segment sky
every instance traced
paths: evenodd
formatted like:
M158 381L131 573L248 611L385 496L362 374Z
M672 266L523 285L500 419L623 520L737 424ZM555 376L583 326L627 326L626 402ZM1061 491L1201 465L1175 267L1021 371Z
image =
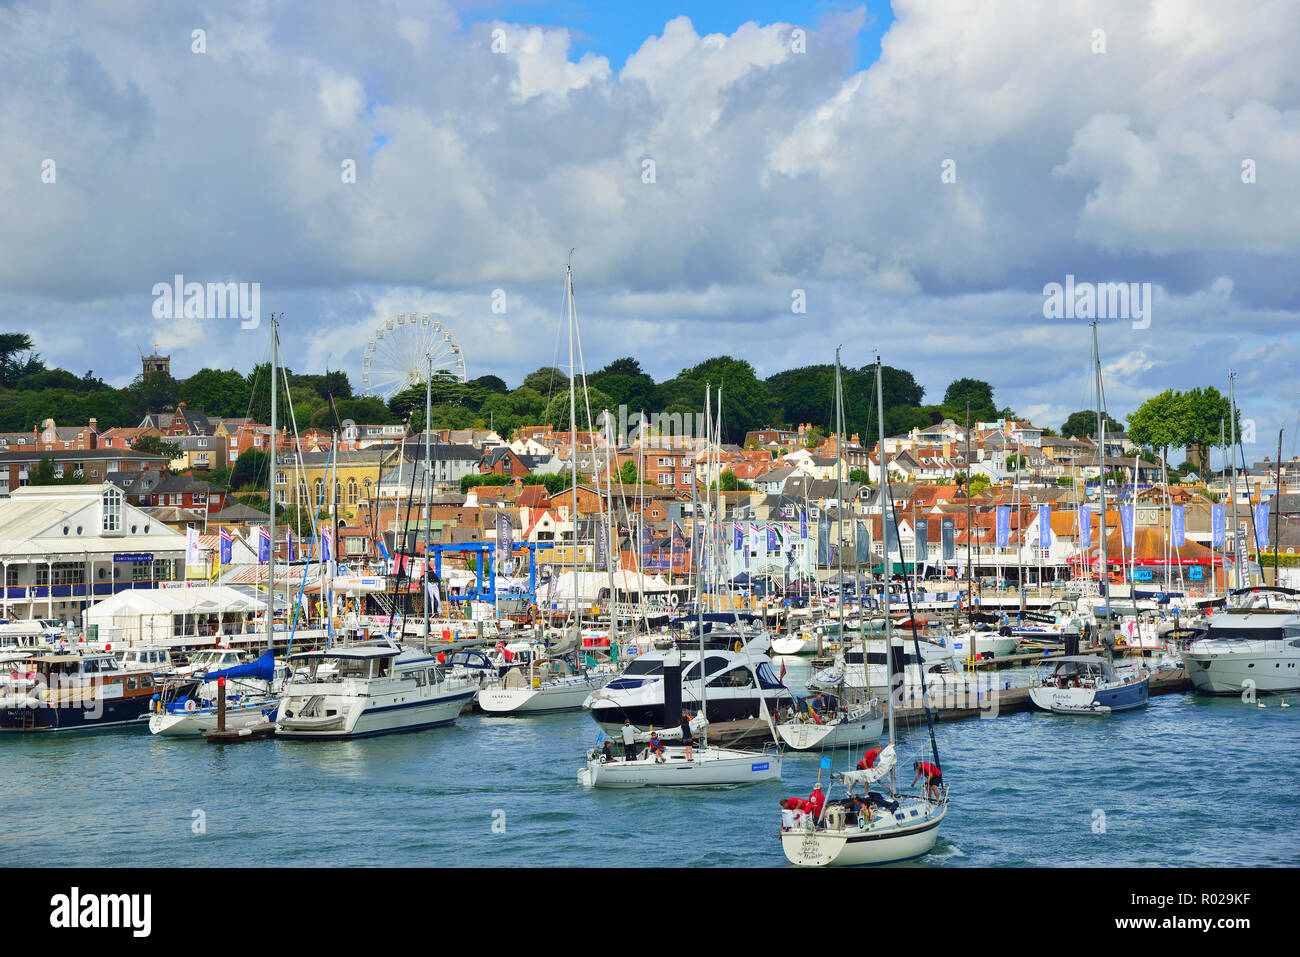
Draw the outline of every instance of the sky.
M245 371L269 353L267 328L213 315L170 318L161 308L160 283L257 283L261 314L283 314L285 362L297 372L343 369L359 387L375 331L397 313L434 313L459 347L468 377L496 373L513 386L536 367L569 361L562 336L564 270L571 253L585 367L631 354L659 379L721 352L751 361L760 375L831 360L838 344L847 365L883 361L912 371L935 403L959 376L989 380L998 402L1047 427L1093 404L1089 319L1050 308L1052 283L1084 295L1104 283L1136 284L1140 304L1098 323L1108 409L1121 418L1159 390L1236 383L1251 462L1275 453L1279 427L1289 458L1300 430L1300 72L1300 5L1290 0L1099 0L1065 5L1016 0L896 0L892 3L471 3L235 0L217 5L139 0L26 3L0 1L0 330L30 332L47 362L126 385L156 344L180 378L206 365Z

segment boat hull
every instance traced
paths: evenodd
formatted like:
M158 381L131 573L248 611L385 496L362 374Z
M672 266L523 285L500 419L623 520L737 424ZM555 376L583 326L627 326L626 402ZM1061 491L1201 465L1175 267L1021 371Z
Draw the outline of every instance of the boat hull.
M1062 714L1103 714L1140 708L1147 704L1149 692L1149 676L1139 680L1107 688L1072 688L1032 687L1029 692L1032 703L1041 710Z
M859 718L855 720L824 724L787 722L777 726L778 733L787 747L798 751L853 746L878 741L883 733L885 718L879 716Z
M487 714L503 715L539 714L565 711L580 710L589 695L609 681L612 676L534 688L487 688L479 692L476 702L480 710Z
M155 713L149 715L149 729L152 734L167 737L198 737L218 729L218 717L215 709L204 708L189 712ZM226 708L225 724L226 730L237 730L258 725L274 718L278 705L278 699L271 699L258 703Z
M282 706L276 717L276 737L294 740L326 740L351 739L420 730L452 723L459 716L465 705L477 692L472 689L462 693L408 703L374 706L363 706L353 703L341 722L335 723L286 720Z
M907 823L906 808L899 808L906 820L901 823L893 817L886 818L891 824L887 827L877 825L859 829L854 824L841 828L810 831L802 828L782 829L781 834L782 846L788 860L798 866L846 866L882 864L920 857L930 852L937 841L940 827L946 813L946 805L929 805L924 818L919 813L917 823Z
M102 707L61 706L56 708L44 703L31 706L9 707L0 706L0 732L54 732L87 731L136 724L146 716L150 701L149 695L102 700Z
M1182 659L1189 679L1198 693L1219 695L1239 695L1251 688L1258 693L1276 693L1300 691L1300 668L1294 657L1272 656L1240 656L1237 661L1228 655L1211 656L1190 652L1183 655Z
M692 762L684 760L684 748L668 748L667 760L663 764L641 758L630 762L617 761L606 763L593 759L578 771L578 780L584 787L595 788L687 787L732 786L780 779L782 760L779 754L767 752L744 752L713 748L695 749Z

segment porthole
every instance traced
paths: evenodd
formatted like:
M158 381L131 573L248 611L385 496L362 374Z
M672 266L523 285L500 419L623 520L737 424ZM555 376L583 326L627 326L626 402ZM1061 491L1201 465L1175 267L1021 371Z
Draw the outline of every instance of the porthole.
M134 534L137 532L137 526L132 524L131 529L131 533Z
M76 531L79 536L83 533L83 526L78 526Z
M68 526L64 526L63 529L63 533L64 535L68 535L70 530Z

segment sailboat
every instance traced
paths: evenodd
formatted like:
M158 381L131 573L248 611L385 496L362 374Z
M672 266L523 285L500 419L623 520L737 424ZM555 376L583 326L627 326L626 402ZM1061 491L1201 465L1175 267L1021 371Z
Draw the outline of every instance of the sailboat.
M871 768L840 773L836 778L848 787L849 795L859 782L865 786L866 796L856 803L852 797L827 801L818 816L807 815L799 822L784 818L779 837L788 860L797 865L812 866L875 864L903 860L926 854L933 848L948 805L948 785L940 783L919 795L900 795L895 788L896 738L894 694L891 686L888 709L889 742ZM881 503L883 529L886 503L891 500L883 446L884 428L881 363L878 356L876 378L882 490ZM922 673L922 691L934 769L941 770ZM885 583L893 578L889 546L883 548L883 567ZM871 785L887 782L892 797L870 790ZM887 614L885 629L887 647L892 647L892 621ZM920 644L913 626L913 643ZM909 585L907 591L909 607L911 602Z
M633 751L632 757L588 751L586 765L578 770L578 780L584 787L629 788L652 786L733 786L781 779L782 755L775 729L772 733L776 750L744 749L709 745L707 733L707 708L708 686L717 686L726 676L743 674L748 681L766 665L755 666L744 641L738 641L736 654L745 656L744 667L723 671L723 675L711 678L707 672L712 661L706 655L703 601L696 602L697 656L691 665L681 648L674 647L660 659L664 728L678 727L683 717L684 680L694 674L698 682L699 714L690 726L701 731L699 746L662 744L657 753L649 747ZM759 712L772 730L772 719L763 697L758 697ZM721 442L721 393L719 389L718 446ZM710 469L716 484L717 463L711 456ZM720 556L715 552L712 568L720 568ZM637 658L632 667L643 664L645 659ZM645 739L633 731L634 741ZM738 628L740 620L733 610Z
M549 661L540 667L535 656L531 656L527 670L517 669L507 673L496 687L483 687L477 698L478 707L487 714L500 715L553 712L580 709L589 696L603 687L619 673L613 664L604 664L591 668L582 668L583 652L581 646L581 614L578 596L578 527L577 490L578 486L576 417L575 338L577 327L571 265L566 263L566 303L569 338L569 396L572 500L571 504L572 538L572 568L574 584L574 626L566 631L559 645L548 649ZM616 600L611 572L610 601L610 636L615 634ZM571 652L574 664L570 666L564 659ZM605 556L607 565L612 557L607 547Z
M878 740L884 728L884 718L875 699L870 697L870 688L866 688L866 698L859 693L846 700L846 695L852 691L844 682L845 671L841 669L839 682L834 691L835 708L822 716L809 703L800 708L787 720L778 725L777 730L783 742L795 751L852 746ZM841 545L844 508L842 474L844 440L843 399L839 354L836 349L835 394L838 457L836 465L837 497ZM840 602L840 635L844 640L844 603ZM839 547L841 584L843 584L843 547ZM863 652L865 656L867 643L863 640ZM855 591L858 584L855 569Z

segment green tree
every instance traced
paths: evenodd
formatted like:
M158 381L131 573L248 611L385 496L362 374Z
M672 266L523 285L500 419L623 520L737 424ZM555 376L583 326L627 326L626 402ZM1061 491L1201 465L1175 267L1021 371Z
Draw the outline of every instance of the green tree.
M1080 410L1070 414L1062 425L1060 431L1061 436L1067 438L1081 439L1085 438L1096 439L1097 418L1095 410ZM1113 418L1108 414L1104 414L1105 427L1108 434L1124 433L1125 429L1123 422Z
M588 386L593 387L608 395L612 404L610 411L616 415L619 405L626 405L629 414L644 411L648 414L656 410L657 400L657 386L653 378L643 371L638 360L628 357L615 360L588 377Z
M961 378L951 383L945 392L942 406L955 421L964 421L968 401L972 425L975 421L991 421L998 418L998 411L994 402L992 385L984 381L970 378Z
M611 407L612 399L596 388L588 388L585 402L581 391L576 394L576 426L578 430L585 431L593 429L587 417L588 405L593 419L599 427L599 417L603 410ZM569 405L569 394L567 390L555 394L547 405L543 415L544 422L552 423L557 432L565 432L569 427L570 422Z
M764 383L758 380L750 363L727 356L709 359L680 373L658 387L660 412L688 414L703 411L706 385L715 392L720 385L723 390L723 418L724 440L739 445L747 432L761 427L767 414L768 391Z
M567 390L568 374L554 367L543 367L525 376L520 387L529 388L546 398L558 389L562 387Z
M188 408L200 410L211 416L230 417L242 416L246 413L250 397L248 381L236 370L224 370L205 368L199 370L178 385L178 401L184 401Z
M628 485L638 484L638 471L634 460L630 459L619 468L619 480L621 484Z
M166 456L170 461L179 458L182 454L182 447L177 443L165 442L157 436L147 434L138 436L132 444L133 451L149 454Z
M7 388L20 377L38 372L46 368L40 357L35 351L31 336L25 333L0 333L0 387Z
M79 470L74 471L65 467L62 476L56 475L56 468L53 458L48 455L39 459L36 469L29 479L29 484L35 486L72 485L82 484L82 474Z
M266 452L256 449L250 449L240 454L231 473L231 486L236 489L268 489L268 477L270 461L269 456Z

